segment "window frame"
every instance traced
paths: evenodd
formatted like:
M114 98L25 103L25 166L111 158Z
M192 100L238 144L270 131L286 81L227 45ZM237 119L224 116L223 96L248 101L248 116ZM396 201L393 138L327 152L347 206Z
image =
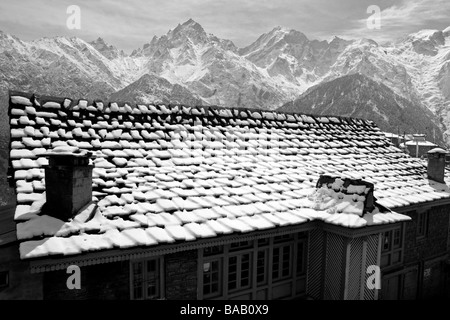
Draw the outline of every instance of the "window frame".
M202 248L198 249L198 271L197 275L198 299L240 299L244 297L254 299L280 299L302 297L306 296L306 284L309 235L308 231L293 231L280 236L269 236L248 240L238 240L222 245L223 250L215 250L216 254L211 254L212 249ZM221 261L219 284L223 285L218 292L204 294L203 264L213 260ZM249 284L242 285L240 271L243 266L243 260L248 254L249 276ZM281 251L278 257L280 262L279 277L273 278L273 253L277 248ZM289 271L288 275L283 276L283 251L289 258L284 264ZM229 288L229 278L233 273L233 281L237 283ZM281 296L279 291L282 287L289 288L286 293ZM231 268L230 262L236 262L236 267ZM298 252L303 256L297 257Z
M228 258L228 279L230 275L230 261L232 258L236 258L236 277L235 281L236 283L236 287L230 289L229 284L230 286L230 280L227 281L228 292L232 293L240 290L244 290L249 289L252 285L253 255L253 251L243 252L237 252L233 251ZM248 263L249 267L248 270L248 281L247 285L242 285L242 270L244 262L244 256L248 256Z
M402 223L395 227L386 230L381 233L381 245L380 268L386 269L400 265L403 261L404 250L405 238L405 231L406 229L404 223ZM392 262L394 256L398 256L398 261ZM398 239L399 243L397 245L394 241ZM386 263L383 263L384 259L388 259ZM397 231L399 233L396 235ZM386 239L386 234L388 236ZM385 246L387 242L387 247ZM388 239L388 242L385 240Z
M130 284L130 300L159 300L165 298L165 290L164 267L164 256L159 256L157 257L148 258L142 259L130 260L130 270L129 274ZM156 269L155 273L156 275L155 279L156 279L155 287L157 293L155 297L149 297L146 289L144 284L149 281L147 278L149 273L148 270L148 264L151 262L155 262ZM138 263L142 263L142 269L141 273L142 277L141 283L142 287L141 291L142 297L138 298L135 297L134 270L134 266Z
M4 278L4 282L0 282L0 288L5 288L9 287L10 281L9 269L4 271L0 271L0 280L3 280Z
M429 210L420 210L422 211L417 211L416 228L416 239L418 240L422 240L428 237L429 217Z
M272 266L278 265L277 275L274 274L275 270L272 268L272 281L275 282L282 281L288 278L292 277L294 264L293 261L294 256L293 249L293 243L278 243L273 246L273 254L275 250L279 250L278 259L277 263L275 265L274 255L272 254ZM285 262L284 257L285 253L285 249L287 249L289 257L288 264L288 274L284 275L283 273L285 269Z
M223 291L223 258L219 257L215 257L207 256L209 257L204 260L203 260L201 264L202 273L201 280L202 285L201 289L203 294L205 286L205 282L204 280L205 274L204 265L207 263L213 264L211 263L217 262L218 268L218 272L217 270L218 276L217 283L218 289L214 292L210 292L204 295L205 298L213 298L220 295ZM210 281L209 286L213 285Z

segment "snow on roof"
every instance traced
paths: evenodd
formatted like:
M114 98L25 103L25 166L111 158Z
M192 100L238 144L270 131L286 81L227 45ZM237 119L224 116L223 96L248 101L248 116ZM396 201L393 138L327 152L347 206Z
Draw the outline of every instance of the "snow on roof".
M420 146L428 146L432 147L433 146L437 146L437 145L429 141L419 141L421 140L413 141L411 140L406 142L406 145L413 146L419 145ZM404 146L403 142L400 146Z
M389 132L383 132L383 134L390 138L399 138L399 137L403 138L403 137L401 134L400 136L397 134Z
M77 147L60 145L61 146L57 146L50 150L46 152L42 153L42 155L47 156L65 156L84 157L90 157L93 153L86 150L81 150L81 149Z
M393 145L372 121L358 119L289 114L266 111L204 107L149 105L130 106L125 104L78 101L56 98L46 104L32 95L12 94L9 112L11 121L11 151L10 171L15 182L18 204L15 217L22 259L61 254L68 255L97 250L146 246L214 237L223 234L242 233L304 223L313 220L353 228L404 221L409 217L389 211L398 207L450 197L446 186L427 179L426 166L420 159L411 158ZM44 167L48 162L41 152L75 152L74 148L85 149L93 153L93 215L81 213L71 221L64 222L46 215L41 209L45 201ZM339 191L324 190L315 187L321 175L330 175L363 180L374 185L373 192L378 204L388 209L361 213L363 192L359 185L347 187L341 200ZM26 122L14 121L26 116Z
M441 148L436 148L432 149L427 152L428 154L435 153L448 154L449 152Z

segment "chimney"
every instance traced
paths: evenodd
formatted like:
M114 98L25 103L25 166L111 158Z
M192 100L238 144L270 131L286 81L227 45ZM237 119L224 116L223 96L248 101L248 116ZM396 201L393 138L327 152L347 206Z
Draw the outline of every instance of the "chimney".
M444 183L445 161L447 151L441 148L435 148L427 152L428 161L427 172L428 178L441 183Z
M92 170L93 166L88 164L92 153L72 147L57 147L46 153L49 159L49 165L45 167L46 199L46 209L49 215L64 221L67 221L72 218L87 204L92 201Z

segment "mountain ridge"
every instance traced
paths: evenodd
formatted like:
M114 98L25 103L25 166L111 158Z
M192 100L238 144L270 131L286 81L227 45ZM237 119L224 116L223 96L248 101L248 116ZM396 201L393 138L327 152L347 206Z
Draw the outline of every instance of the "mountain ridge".
M335 115L339 112L340 116L352 117L373 120L383 131L392 132L425 133L430 139L442 144L444 143L443 136L435 122L434 115L428 110L398 95L384 84L371 79L364 75L356 73L322 83L311 88L297 99L287 103L277 110L281 112L313 113L319 115Z
M152 103L152 102L215 105L227 107L275 110L289 102L310 95L307 101L313 100L312 92L334 80L341 84L343 77L361 74L379 84L370 84L381 102L390 97L393 110L399 110L398 102L418 117L420 113L429 125L446 144L450 144L450 27L443 30L422 30L387 44L380 44L370 39L343 39L335 37L329 41L311 39L301 32L283 27L276 27L268 31L246 46L239 48L231 41L209 33L196 21L189 19L163 35L153 37L148 43L128 54L101 38L88 42L76 37L46 37L30 41L23 41L17 37L0 31L0 104L0 169L3 173L6 168L9 136L6 111L8 103L8 89L35 92L46 95L60 95L80 98ZM377 115L377 106L372 105L372 113L366 112L365 117L378 117L382 126L389 123L384 117L397 118L402 112L388 114L386 110ZM331 110L337 115L346 114L345 99L342 105ZM391 128L395 131L397 123L406 119L391 119ZM351 101L355 102L352 92L344 90ZM419 126L413 130L425 130L430 137L430 132ZM406 128L415 128L411 120ZM4 193L7 188L3 185L0 192ZM305 110L309 113L314 113L314 109ZM322 101L316 97L317 104ZM335 90L337 95L343 93Z

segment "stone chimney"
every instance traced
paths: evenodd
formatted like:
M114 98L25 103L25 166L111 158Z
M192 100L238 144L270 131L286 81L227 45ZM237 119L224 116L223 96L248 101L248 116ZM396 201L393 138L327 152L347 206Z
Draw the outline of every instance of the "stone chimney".
M428 162L427 171L428 178L433 180L437 182L444 183L445 161L447 151L441 148L434 148L434 149L427 151Z
M87 204L92 201L92 170L93 166L88 164L92 153L72 147L57 147L46 153L49 159L49 165L45 167L46 199L46 210L48 214L63 221L67 221L72 218Z

